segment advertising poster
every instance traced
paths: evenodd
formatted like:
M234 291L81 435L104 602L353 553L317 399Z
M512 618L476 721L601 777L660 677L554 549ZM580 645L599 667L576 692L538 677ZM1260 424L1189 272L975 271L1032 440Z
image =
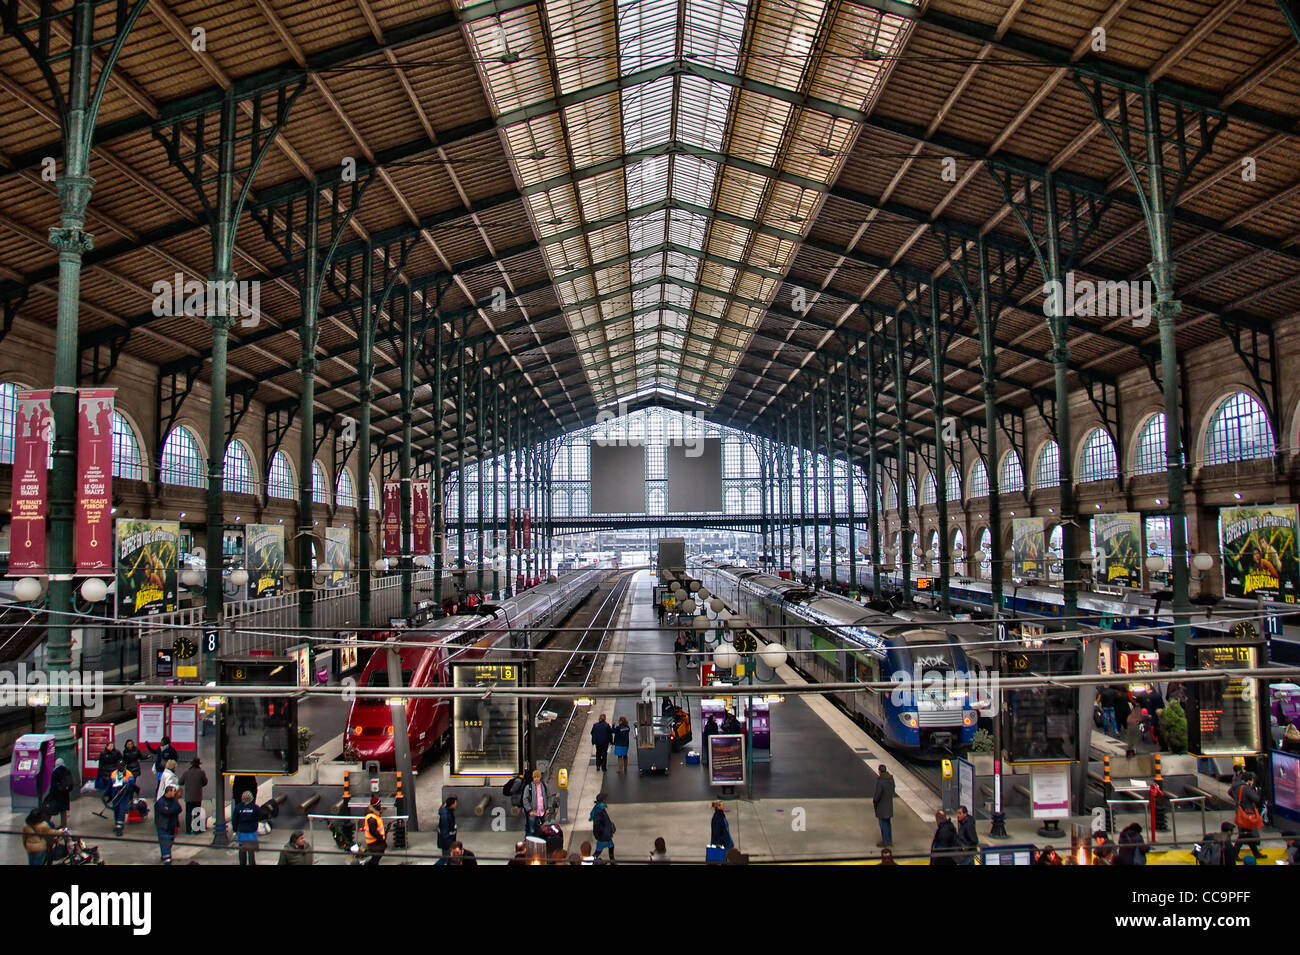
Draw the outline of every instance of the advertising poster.
M745 737L740 734L715 734L709 737L709 758L710 784L716 786L744 785L745 779Z
M9 570L11 575L21 575L27 572L43 573L46 568L46 510L47 469L53 432L53 419L49 391L19 391L15 393L16 411L12 481L11 529Z
M526 507L523 511L523 528L522 532L523 540L522 547L526 550L531 548L531 530L532 526L531 519L531 509Z
M249 598L281 595L284 589L285 542L284 529L282 525L247 524L246 529L246 567L249 578Z
M413 481L412 486L412 519L413 555L426 555L431 553L430 514L430 490L428 481Z
M520 744L523 715L520 700L495 695L484 699L456 695L453 701L451 774L456 775L489 776L515 775L523 764ZM521 667L516 663L474 663L452 664L453 687L494 687L507 690L520 685Z
M116 520L117 596L117 617L127 618L171 612L177 610L179 522L135 519Z
M79 392L78 443L76 509L76 574L107 575L112 571L112 530L111 519L113 415L114 389L83 389Z
M1297 561L1297 505L1275 505L1225 508L1220 510L1220 536L1225 578L1225 598L1259 598L1294 604L1300 585L1300 565Z
M1094 579L1097 584L1122 587L1140 587L1143 562L1141 539L1141 515L1134 513L1098 514L1093 520L1094 551L1101 551L1102 558L1098 561L1094 570Z
M138 745L142 748L147 744L159 744L164 736L167 735L166 718L167 704L142 703L137 705L137 723L136 740Z
M1031 774L1032 786L1032 817L1038 819L1058 819L1067 818L1070 813L1070 772L1068 766L1038 768Z
M172 703L169 709L169 726L171 742L176 749L184 751L196 751L198 746L198 709L196 704L186 704Z
M395 482L385 482L382 489L383 505L383 556L401 556L401 516L400 485Z
M115 725L110 723L86 723L81 726L82 750L82 772L83 778L93 778L98 770L98 759L100 754L115 738Z
M508 510L508 532L507 534L508 546L512 551L518 549L519 545L517 535L516 514L516 510L512 508Z
M326 585L332 587L340 586L348 579L350 563L350 532L348 528L327 527L325 533L325 562L328 575Z
M1045 576L1045 547L1044 526L1042 518L1032 517L1028 518L1012 518L1012 576L1036 578Z
M1274 815L1284 818L1293 823L1300 823L1300 756L1276 750L1271 754L1270 761L1272 769L1273 790L1272 806Z

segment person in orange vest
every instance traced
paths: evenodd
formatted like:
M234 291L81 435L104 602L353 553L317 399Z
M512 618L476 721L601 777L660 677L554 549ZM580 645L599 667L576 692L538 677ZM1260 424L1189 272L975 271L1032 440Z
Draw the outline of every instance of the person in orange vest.
M382 816L382 803L378 796L372 796L363 824L365 845L365 858L364 865L378 865L387 848L386 829Z

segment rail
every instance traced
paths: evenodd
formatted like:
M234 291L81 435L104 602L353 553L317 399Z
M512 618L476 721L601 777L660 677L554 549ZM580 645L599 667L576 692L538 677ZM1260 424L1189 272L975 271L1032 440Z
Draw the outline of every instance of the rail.
M1201 840L1205 839L1207 834L1206 811L1206 797L1201 795L1169 797L1170 809L1169 816L1173 843L1178 844L1177 823L1179 804L1194 803L1199 804L1201 829ZM1133 798L1111 798L1106 800L1107 811L1107 832L1115 832L1115 807L1139 810L1146 819L1150 803L1145 798L1135 797ZM1148 845L1155 844L1155 832Z
M615 600L615 612L621 604L621 599L626 593L633 578L627 574L612 589L593 616L591 624L585 629L583 635L576 643L573 651L555 680L552 689L557 688L560 684L577 654L611 600ZM546 777L548 781L554 769L557 757L567 737L579 708L575 705L570 707L570 712L560 733L555 747L547 761ZM600 641L594 652L598 660L611 630L613 613L603 626ZM586 674L581 688L585 689L590 683L592 674L596 668L594 662ZM543 705L539 704L537 711L541 711ZM541 702L549 700L549 696Z
M321 832L328 835L332 843L333 837L328 827L334 822L341 821L357 825L364 821L364 816L333 814L308 814L308 845L316 852L315 839L317 831L316 822L324 822L325 828ZM327 847L324 851L335 852L341 857L346 856L351 863L355 864L365 859L365 852L352 853L343 849L332 849ZM392 823L400 821L405 827L410 817L404 814L380 815L387 829L391 829ZM393 850L386 850L385 855L404 856L410 848L409 833L405 849ZM362 845L355 838L354 845ZM313 858L313 865L317 861Z

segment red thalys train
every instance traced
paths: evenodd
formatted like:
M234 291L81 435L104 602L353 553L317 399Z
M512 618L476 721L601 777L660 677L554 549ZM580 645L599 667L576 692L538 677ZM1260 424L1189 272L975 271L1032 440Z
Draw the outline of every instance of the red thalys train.
M533 630L532 643L536 644L538 630L558 625L595 589L606 570L593 568L568 574L556 582L542 585L507 601L479 606L476 612L441 618L422 628L399 632L403 688L431 688L451 685L450 662L480 658L493 648L526 649L530 642L527 630ZM378 762L383 769L393 769L395 764L394 731L390 709L382 697L358 697L350 708L345 738L352 758ZM450 732L451 706L449 698L413 697L407 707L407 728L413 763L418 766L423 757L445 740ZM359 687L389 687L386 650L375 650L361 672ZM383 639L394 634L380 633L374 639Z

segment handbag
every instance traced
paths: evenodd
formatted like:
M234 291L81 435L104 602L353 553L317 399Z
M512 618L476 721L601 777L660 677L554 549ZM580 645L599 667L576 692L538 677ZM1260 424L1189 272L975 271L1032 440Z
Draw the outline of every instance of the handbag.
M1244 786L1238 790L1235 824L1239 829L1252 830L1261 829L1263 825L1262 817L1257 809L1246 809L1241 804L1242 794L1244 790Z
M708 845L706 848L706 863L725 863L726 859L726 850L723 846Z

